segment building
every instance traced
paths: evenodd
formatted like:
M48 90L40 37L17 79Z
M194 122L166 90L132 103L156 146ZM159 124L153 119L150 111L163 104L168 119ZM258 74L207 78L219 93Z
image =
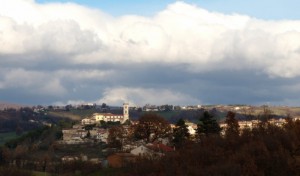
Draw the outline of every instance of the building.
M154 144L149 144L145 145L143 144L131 150L130 153L136 156L140 156L152 158L153 157L160 157L164 155L169 152L173 152L174 150L174 149L166 145L159 143L152 143Z
M107 143L107 142L109 131L108 129L99 128L95 128L91 130L90 129L90 134L92 138L99 140L102 142Z
M153 151L146 146L145 145L141 145L131 150L130 153L136 156L146 156L153 155L154 153L154 151Z
M87 125L99 123L100 121L109 122L116 122L125 123L128 119L129 121L129 105L128 103L124 103L123 106L123 114L119 114L105 113L94 113L92 116L92 117L82 119L81 123L83 124L81 125Z

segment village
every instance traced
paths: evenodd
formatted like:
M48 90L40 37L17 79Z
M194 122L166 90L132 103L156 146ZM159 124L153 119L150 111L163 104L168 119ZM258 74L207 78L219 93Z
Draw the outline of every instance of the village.
M89 158L86 156L79 155L65 156L62 157L62 162L67 162L79 160L88 161L100 164L105 167L113 167L118 168L123 166L129 162L134 162L139 157L155 158L163 156L169 152L173 152L177 149L174 145L172 136L168 135L164 137L157 138L150 142L146 140L132 140L133 131L132 126L136 125L140 122L137 120L131 120L129 114L129 103L123 103L123 114L101 113L95 113L91 116L82 119L80 123L74 124L72 128L64 129L62 131L63 135L62 140L58 141L59 144L70 145L77 145L93 143L97 142L102 144L107 147L102 149L101 153L107 153L104 158ZM241 132L244 129L251 129L258 126L260 119L253 119L251 120L243 120L237 121ZM185 124L190 140L196 140L197 130L197 124L189 121L185 119ZM277 119L268 119L269 123L276 126L281 127L286 123L286 119L282 118ZM221 135L225 135L225 131L227 124L224 120L218 123L222 129L220 133ZM175 124L169 124L171 131L177 128ZM156 111L155 108L148 108L144 111ZM291 119L294 121L299 120L299 117ZM232 110L240 110L237 108L232 108ZM117 145L113 144L117 141Z
M85 156L86 157L78 156L66 156L62 157L62 161L65 162L83 159L85 161L89 161L104 164L109 164L106 166L115 167L120 167L124 165L123 161L124 162L133 161L138 157L144 156L145 157L158 157L163 156L167 152L171 152L175 150L171 146L171 142L169 138L160 138L155 141L151 143L147 143L142 140L134 141L126 141L126 136L128 136L132 133L131 128L129 124L139 123L138 122L130 120L129 113L129 104L124 102L123 107L123 114L99 113L95 113L90 117L82 119L80 124L73 125L73 128L67 129L62 129L63 137L59 144L76 145L89 143L100 142L105 145L109 144L110 130L110 128L103 127L103 124L117 124L117 126L122 126L123 132L122 136L118 136L117 138L124 138L117 140L121 140L121 145L119 149L115 148L104 149L102 152L104 152L111 149L113 154L109 156L105 159L101 158L93 158L89 159ZM195 132L192 127L191 129L190 127L192 135Z
M229 146L234 145L240 141L253 141L265 134L279 134L275 139L284 141L283 145L291 146L286 144L298 141L288 136L279 136L292 131L299 123L299 108L238 105L206 105L184 106L162 105L158 106L152 105L146 105L142 107L131 107L129 103L125 103L121 106L109 106L104 103L100 105L90 104L76 105L68 105L64 107L47 106L28 107L17 109L6 109L1 111L1 116L12 116L14 120L2 124L23 123L23 129L17 128L18 135L14 134L15 139L3 143L1 161L10 167L40 172L60 174L62 173L105 172L110 170L121 173L125 170L145 162L140 168L147 167L150 161L162 162L166 159L173 163L172 157L193 158L189 151L198 152L197 157L204 155L198 148L205 147L210 148L225 143ZM224 150L228 148L222 146L219 150ZM297 163L298 153L294 154ZM266 143L271 141L266 136ZM25 127L33 130L25 131ZM214 146L209 145L215 140ZM270 144L271 149L274 144ZM203 142L207 144L202 146Z

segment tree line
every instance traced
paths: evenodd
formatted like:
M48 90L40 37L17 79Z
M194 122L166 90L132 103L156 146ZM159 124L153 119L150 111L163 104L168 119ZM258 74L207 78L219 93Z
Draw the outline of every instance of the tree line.
M202 175L297 175L300 171L300 121L294 121L290 118L286 118L286 123L281 127L275 126L266 121L262 121L253 128L240 129L238 122L235 118L236 114L232 112L228 112L225 121L227 125L225 129L221 129L216 119L212 113L205 111L198 118L198 122L195 136L190 134L188 128L183 119L179 119L176 123L174 128L172 129L167 121L162 117L156 114L151 113L142 115L139 119L139 123L127 125L115 125L109 128L108 146L120 149L129 141L134 141L143 140L147 143L151 143L160 138L169 138L176 151L167 153L159 159L140 158L134 163L129 163L124 167L119 175ZM6 147L2 149L1 156L3 164L7 161L20 157L22 153L26 153L28 149L32 150L30 144L36 138L40 140L39 134L47 135L47 129L39 133L29 135L28 142L22 149L20 143L7 143ZM49 153L55 151L55 146L45 148L41 145L35 146ZM53 139L58 138L62 134L52 133ZM75 165L65 166L61 166L67 171ZM90 170L97 171L97 167ZM83 172L86 167L82 167Z
M173 132L173 142L177 149L176 152L168 153L160 159L140 158L138 162L126 165L127 172L121 175L193 175L197 176L206 175L282 175L299 175L300 171L300 121L294 121L290 118L286 118L286 123L281 127L273 125L264 120L251 129L250 128L240 129L238 122L235 118L235 113L229 111L226 117L227 127L224 129L225 133L221 134L221 128L211 114L205 111L203 115L199 120L196 136L196 139L192 140L182 119L178 121Z

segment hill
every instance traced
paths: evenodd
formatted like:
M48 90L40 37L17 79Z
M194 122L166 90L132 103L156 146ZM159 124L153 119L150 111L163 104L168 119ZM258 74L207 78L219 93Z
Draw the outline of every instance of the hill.
M4 102L0 101L0 110L9 109L19 109L23 107L25 107L25 105L16 104L12 103Z

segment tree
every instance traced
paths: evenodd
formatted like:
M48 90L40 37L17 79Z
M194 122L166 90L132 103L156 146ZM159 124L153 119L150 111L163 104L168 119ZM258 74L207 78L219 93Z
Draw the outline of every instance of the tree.
M218 133L222 130L221 129L215 118L207 111L206 110L203 114L203 115L200 119L199 118L200 122L197 126L197 132L198 136L201 136L201 134L205 134L207 136L211 134L220 134Z
M86 137L86 138L90 138L91 137L90 130L88 130Z
M260 113L259 117L261 121L261 122L265 123L269 121L272 117L272 112L268 106L267 105L263 105L262 108L263 108L261 114Z
M85 125L84 128L86 130L91 130L97 125L93 124L88 124L90 125Z
M107 107L106 103L102 103L101 107L102 109L107 108Z
M147 141L145 142L153 142L159 138L161 138L168 137L171 133L171 128L168 122L162 117L156 114L150 113L148 113L143 115L139 118L139 122L134 128L134 136L138 139L142 139Z
M226 138L227 137L232 137L234 138L239 136L239 126L238 122L235 117L235 113L230 111L227 114L226 119L225 121L227 125L225 131Z
M108 140L107 138L108 142L108 143L110 147L117 148L121 149L122 146L125 133L125 131L123 127L121 126L114 126L109 129Z
M176 124L176 127L174 128L173 135L173 142L176 147L181 147L184 143L185 141L189 139L190 135L188 131L187 125L186 125L184 120L180 118Z

